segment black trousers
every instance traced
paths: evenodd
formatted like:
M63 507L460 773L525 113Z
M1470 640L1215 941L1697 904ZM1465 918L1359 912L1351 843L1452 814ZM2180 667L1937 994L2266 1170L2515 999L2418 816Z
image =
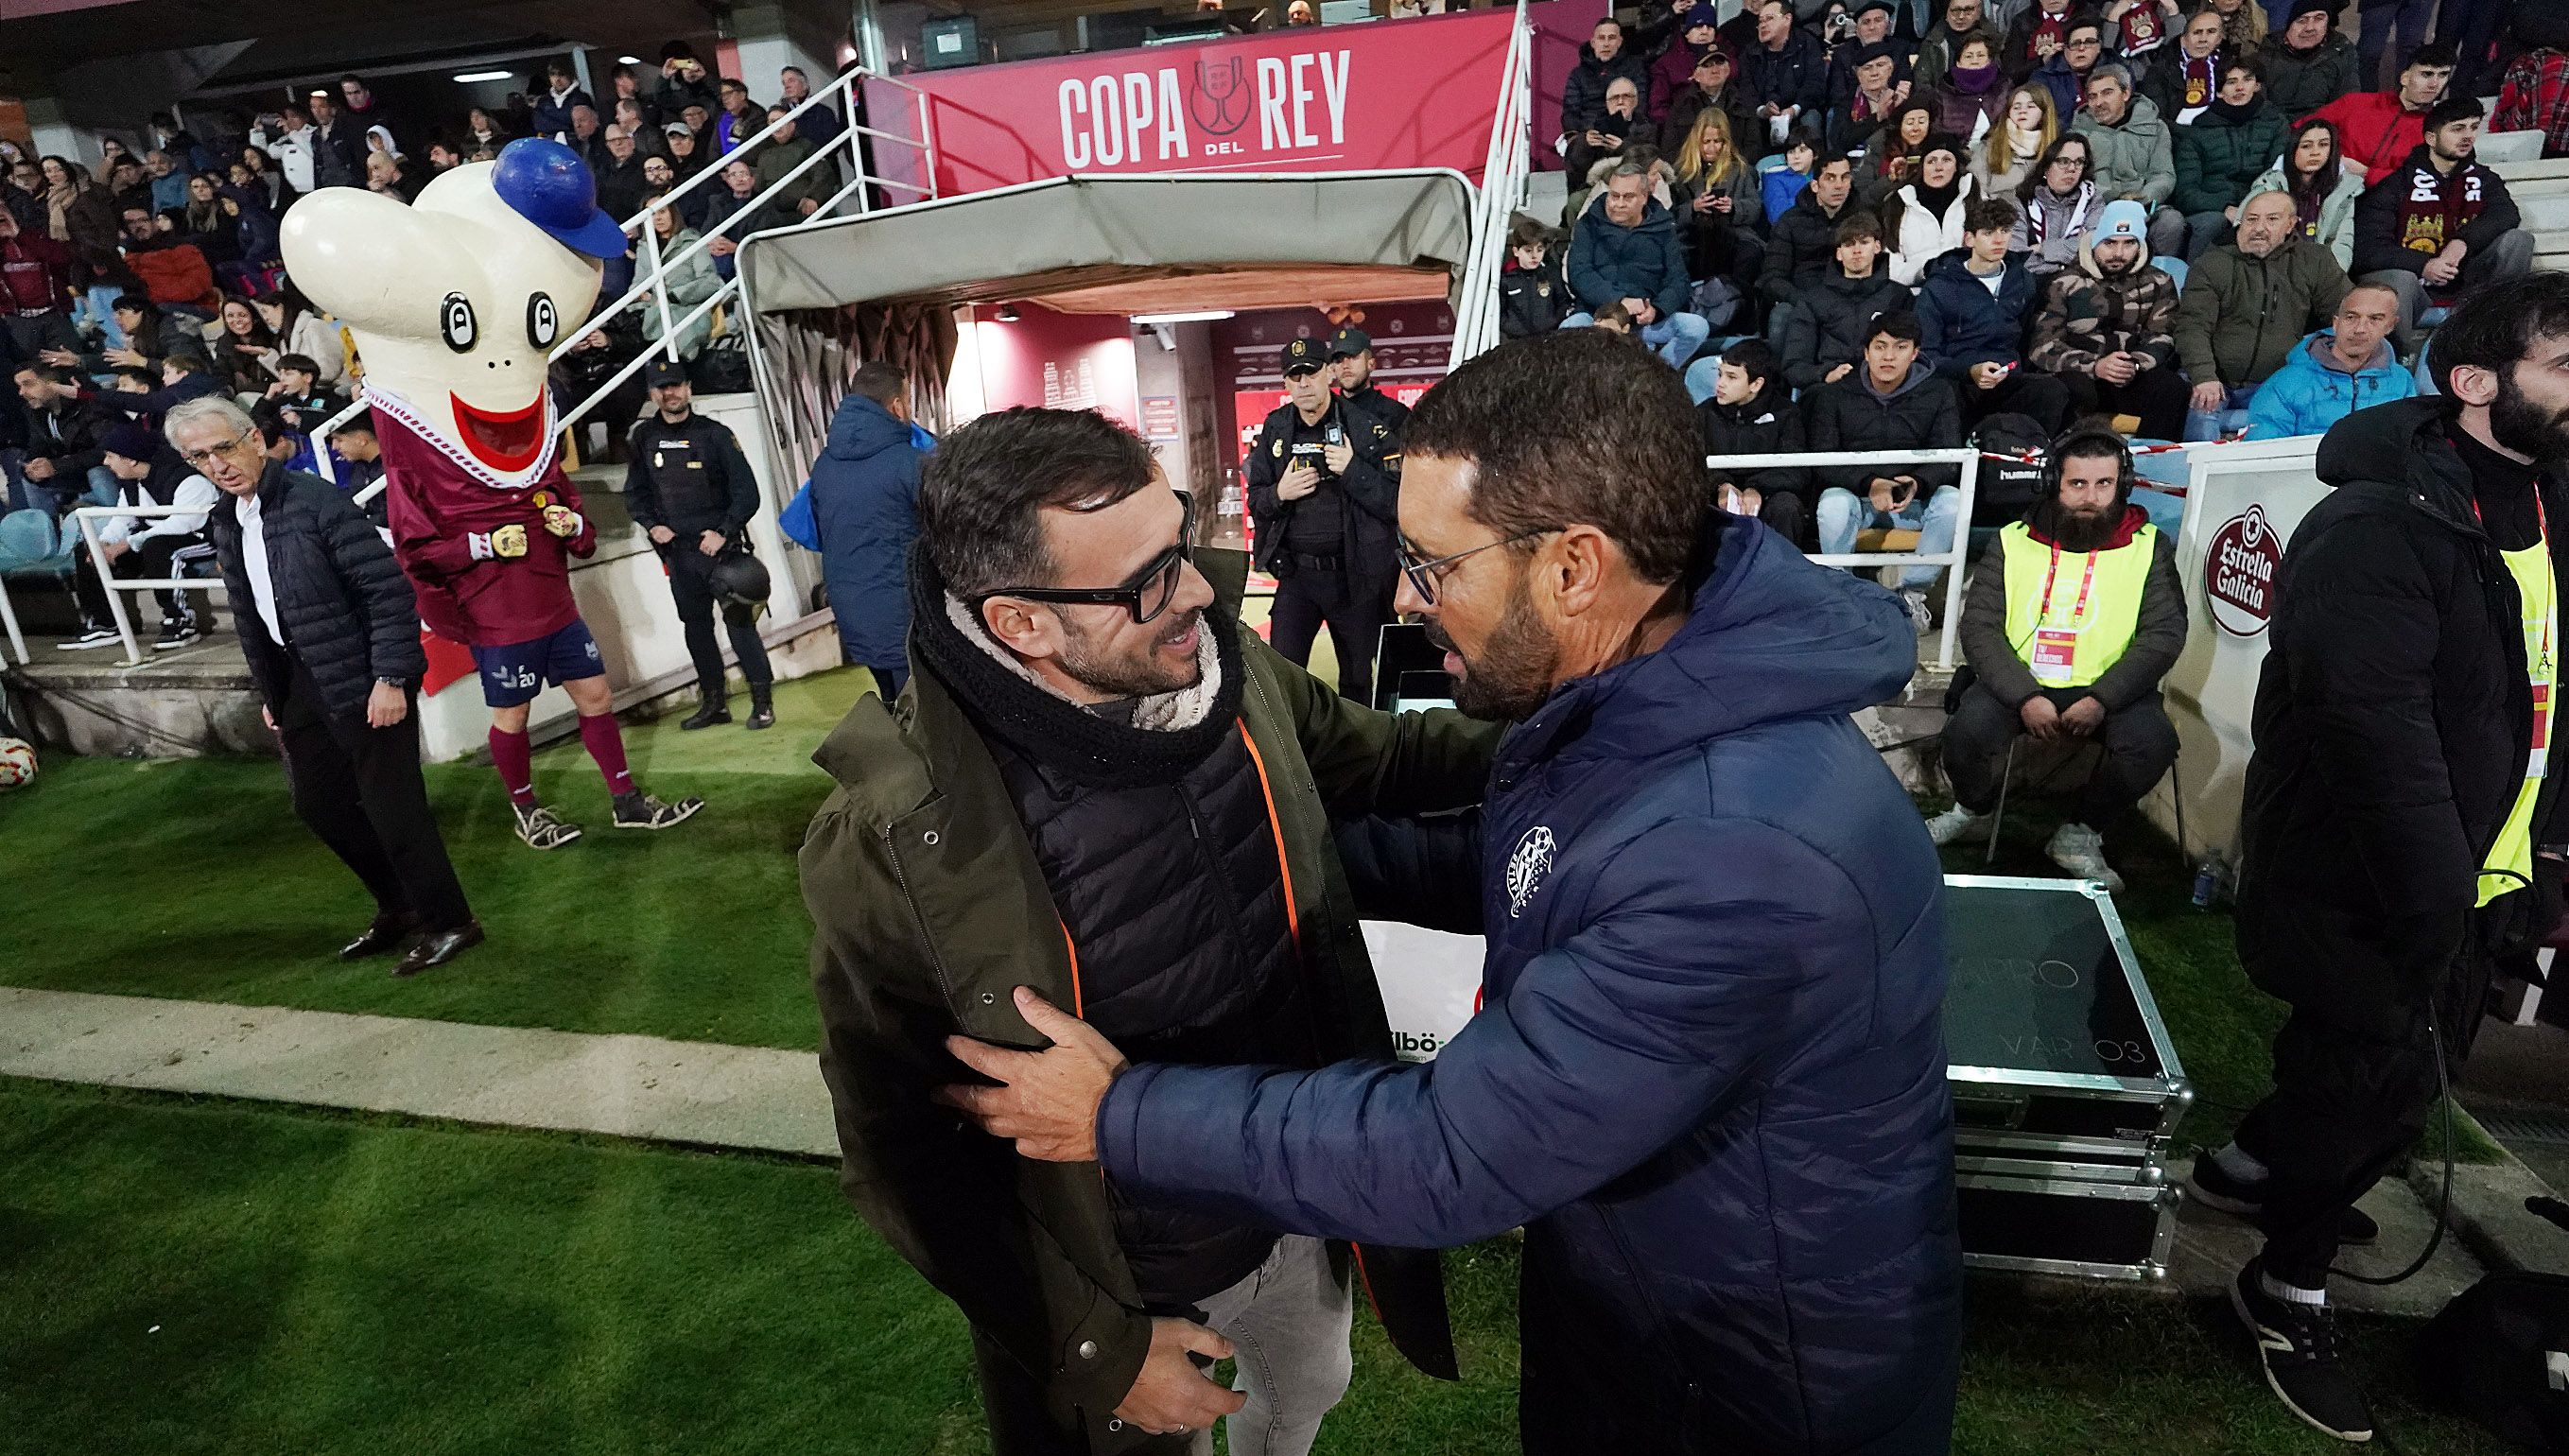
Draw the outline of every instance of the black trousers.
M2242 1122L2235 1136L2241 1148L2269 1168L2259 1225L2266 1241L2262 1258L2267 1274L2301 1288L2324 1288L2343 1214L2416 1146L2438 1092L2434 1037L2442 1037L2447 1078L2457 1079L2485 1007L2493 964L2478 942L2483 915L2468 916L2454 945L2454 915L2389 920L2315 905L2292 914L2304 952L2330 956L2329 992L2295 1003L2273 1046L2274 1089Z
M1001 1346L975 1328L972 1335L975 1375L981 1393L993 1456L1089 1456L1092 1447L1084 1431L1062 1427L1053 1421L1044 1406L1042 1389ZM1146 1438L1128 1449L1132 1456L1182 1456L1189 1450L1190 1436L1175 1434Z
M2103 382L2086 373L2066 373L2055 376L2068 389L2071 420L2093 415L2133 415L2139 419L2139 436L2172 441L2181 439L2192 388L2175 367L2164 365L2136 372L2130 383L2118 386Z
M118 578L167 579L176 575L175 558L182 553L211 559L211 547L199 537L156 537L143 542L111 562L108 570ZM108 623L114 619L107 592L91 554L85 549L75 552L74 595L86 621ZM154 592L166 619L193 618L192 593L166 589Z
M1312 644L1323 622L1327 626L1338 665L1338 689L1342 696L1364 704L1371 701L1372 667L1382 628L1390 619L1397 572L1372 576L1296 563L1280 580L1272 614L1271 645L1295 665L1306 665Z
M2014 413L2031 417L2046 435L2059 433L2070 405L2071 391L2060 377L2044 374L2020 364L1994 388L1983 390L1964 372L1949 375L1957 389L1966 434L1993 414Z
M360 879L385 914L416 913L429 930L455 929L473 918L427 800L420 762L416 693L402 722L387 728L368 727L363 715L330 712L307 668L289 647L293 665L289 694L273 708L293 804L298 817Z
M2105 757L2079 792L2076 807L2077 822L2102 830L2134 805L2168 772L2178 756L2179 739L2156 694L2110 713L2094 735ZM2024 733L2021 717L1983 683L1975 683L1965 694L1943 732L1944 763L1958 803L1975 812L1988 812L1998 800L2010 747ZM2062 710L2088 694L2082 689L2050 689L2043 694Z
M716 603L710 583L714 558L704 554L695 545L700 533L681 532L664 552L676 608L684 629L684 638L703 692L710 696L723 696L724 670L713 626ZM746 681L755 688L764 688L773 682L773 674L752 608L726 605L720 609L737 659Z

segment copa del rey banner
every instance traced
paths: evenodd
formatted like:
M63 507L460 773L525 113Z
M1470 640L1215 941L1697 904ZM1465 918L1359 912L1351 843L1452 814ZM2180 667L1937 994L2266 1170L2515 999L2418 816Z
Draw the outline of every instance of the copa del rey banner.
M1496 10L1323 28L1305 27L1235 38L915 75L903 79L925 94L940 196L1078 173L1328 172L1430 167L1452 168L1477 181L1484 164L1514 12ZM869 110L885 130L907 131L920 108L916 94L870 81Z

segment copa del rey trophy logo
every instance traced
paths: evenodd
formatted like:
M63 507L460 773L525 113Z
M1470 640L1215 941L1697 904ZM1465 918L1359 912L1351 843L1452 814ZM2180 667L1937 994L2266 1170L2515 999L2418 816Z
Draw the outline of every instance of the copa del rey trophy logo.
M2254 505L2224 524L2214 536L2206 555L2206 596L2211 616L2219 629L2234 636L2253 637L2265 631L2271 618L2276 584L2285 551L2281 538L2266 520L2262 507Z

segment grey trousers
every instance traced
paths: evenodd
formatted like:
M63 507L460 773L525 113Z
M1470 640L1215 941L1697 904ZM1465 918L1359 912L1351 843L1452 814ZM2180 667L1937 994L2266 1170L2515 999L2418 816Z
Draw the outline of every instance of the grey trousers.
M1324 1415L1343 1397L1351 1377L1352 1288L1346 1250L1307 1236L1282 1236L1260 1271L1205 1301L1206 1323L1237 1346L1235 1390L1247 1393L1247 1405L1225 1419L1231 1456L1304 1456L1311 1448ZM1212 1456L1212 1433L1208 1430L1191 1433L1189 1456Z

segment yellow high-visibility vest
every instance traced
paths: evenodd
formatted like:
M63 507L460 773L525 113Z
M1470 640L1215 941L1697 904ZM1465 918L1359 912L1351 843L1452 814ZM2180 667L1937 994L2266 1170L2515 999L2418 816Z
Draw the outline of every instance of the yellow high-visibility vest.
M2043 688L2074 688L2093 684L2126 652L2133 638L2158 536L2155 526L2142 525L2127 545L2093 552L2066 551L2034 542L2026 524L2018 522L2003 529L2008 641Z
M2554 697L2558 676L2554 656L2558 647L2558 605L2554 573L2547 544L2547 521L2535 546L2500 553L2519 587L2526 664L2534 705L2532 740L2528 747L2526 775L2479 878L2476 906L2484 907L2504 894L2529 887L2534 864L2530 821L2546 769L2555 708Z

